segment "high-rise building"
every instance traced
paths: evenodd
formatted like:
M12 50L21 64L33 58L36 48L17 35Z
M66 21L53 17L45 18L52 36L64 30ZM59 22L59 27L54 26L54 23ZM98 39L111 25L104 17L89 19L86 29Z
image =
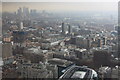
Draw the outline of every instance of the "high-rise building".
M30 12L30 18L32 18L32 19L37 17L37 10L35 9L31 9Z
M22 14L22 8L19 8L17 12L17 15L20 20L22 20L22 19L23 15L22 17L23 12Z
M98 47L102 47L102 41L99 37L98 42Z
M103 37L103 45L106 45L106 37Z
M91 47L91 39L89 38L87 38L87 49L90 49Z
M25 19L23 20L29 19L29 8L24 7L22 8L20 7L17 12L18 18L21 20Z
M24 19L29 19L29 8L23 7L23 13Z
M68 33L71 34L72 30L70 25L68 25Z
M66 24L62 23L62 34L65 34L65 25Z
M23 29L23 22L20 22L18 26L20 31L21 30Z

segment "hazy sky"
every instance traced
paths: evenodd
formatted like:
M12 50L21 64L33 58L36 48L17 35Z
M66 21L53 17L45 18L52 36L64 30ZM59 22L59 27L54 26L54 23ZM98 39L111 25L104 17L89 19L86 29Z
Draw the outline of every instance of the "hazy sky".
M3 2L116 2L120 1L120 0L0 0Z
M20 7L25 7L23 6L30 8L30 9L45 10L50 10L54 11L52 10L57 11L55 10L60 11L117 11L118 7L118 3L116 2L3 2L2 5L2 10L4 11L8 11L12 12L15 11Z

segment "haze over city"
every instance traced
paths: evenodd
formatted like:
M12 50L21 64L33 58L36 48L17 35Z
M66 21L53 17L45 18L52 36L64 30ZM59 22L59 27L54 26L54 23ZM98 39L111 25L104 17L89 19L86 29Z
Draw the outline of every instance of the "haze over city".
M57 80L76 78L91 80L96 80L101 79L103 80L107 78L118 79L120 78L118 71L120 72L119 67L120 63L119 59L120 59L119 53L118 51L120 47L118 44L120 43L119 35L120 27L118 24L118 2L2 2L2 19L0 19L2 23L2 33L0 36L0 44L2 48L2 55L0 55L2 58L1 68L2 78L13 78L17 79L28 78L43 78L41 79L48 78L53 78Z
M7 11L8 12L12 12L16 11L19 7L25 7L23 6L33 9L42 10L57 11L100 11L104 12L109 11L117 11L118 7L118 3L114 2L71 2L73 3L69 2L50 2L52 3L48 2L3 2L2 5L2 10L3 12Z

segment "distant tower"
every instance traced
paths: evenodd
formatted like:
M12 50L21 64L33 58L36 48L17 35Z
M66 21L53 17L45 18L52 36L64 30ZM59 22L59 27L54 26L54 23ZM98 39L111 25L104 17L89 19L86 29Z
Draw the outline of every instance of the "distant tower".
M23 12L22 14L22 8L19 8L17 12L17 15L20 20L22 20L22 19L23 15L22 17Z
M62 34L65 34L65 25L66 24L62 23Z
M68 25L68 33L71 34L72 30L70 25Z
M23 28L23 22L20 22L20 30L24 29Z
M89 38L87 38L87 49L90 49L91 47L91 39Z
M25 20L28 19L29 19L29 8L23 7L23 15Z
M103 45L106 45L106 37L103 37Z
M102 43L101 39L98 39L98 47L102 47Z
M17 25L19 30L21 30L19 31L23 30L23 22L19 21Z

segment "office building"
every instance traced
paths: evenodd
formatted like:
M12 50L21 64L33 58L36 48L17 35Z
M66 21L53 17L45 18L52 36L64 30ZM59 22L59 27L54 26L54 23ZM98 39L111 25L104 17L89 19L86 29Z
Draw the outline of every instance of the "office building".
M62 23L62 34L65 34L65 25L66 24Z
M30 19L29 18L29 8L23 7L23 12L24 20Z
M69 24L68 26L68 34L71 34L72 32L71 26Z
M103 45L106 45L106 37L103 37Z
M102 47L102 41L99 37L98 42L98 46L96 47Z
M19 8L17 12L18 19L21 20L22 20L23 16L22 13L23 15L22 10L22 8Z

